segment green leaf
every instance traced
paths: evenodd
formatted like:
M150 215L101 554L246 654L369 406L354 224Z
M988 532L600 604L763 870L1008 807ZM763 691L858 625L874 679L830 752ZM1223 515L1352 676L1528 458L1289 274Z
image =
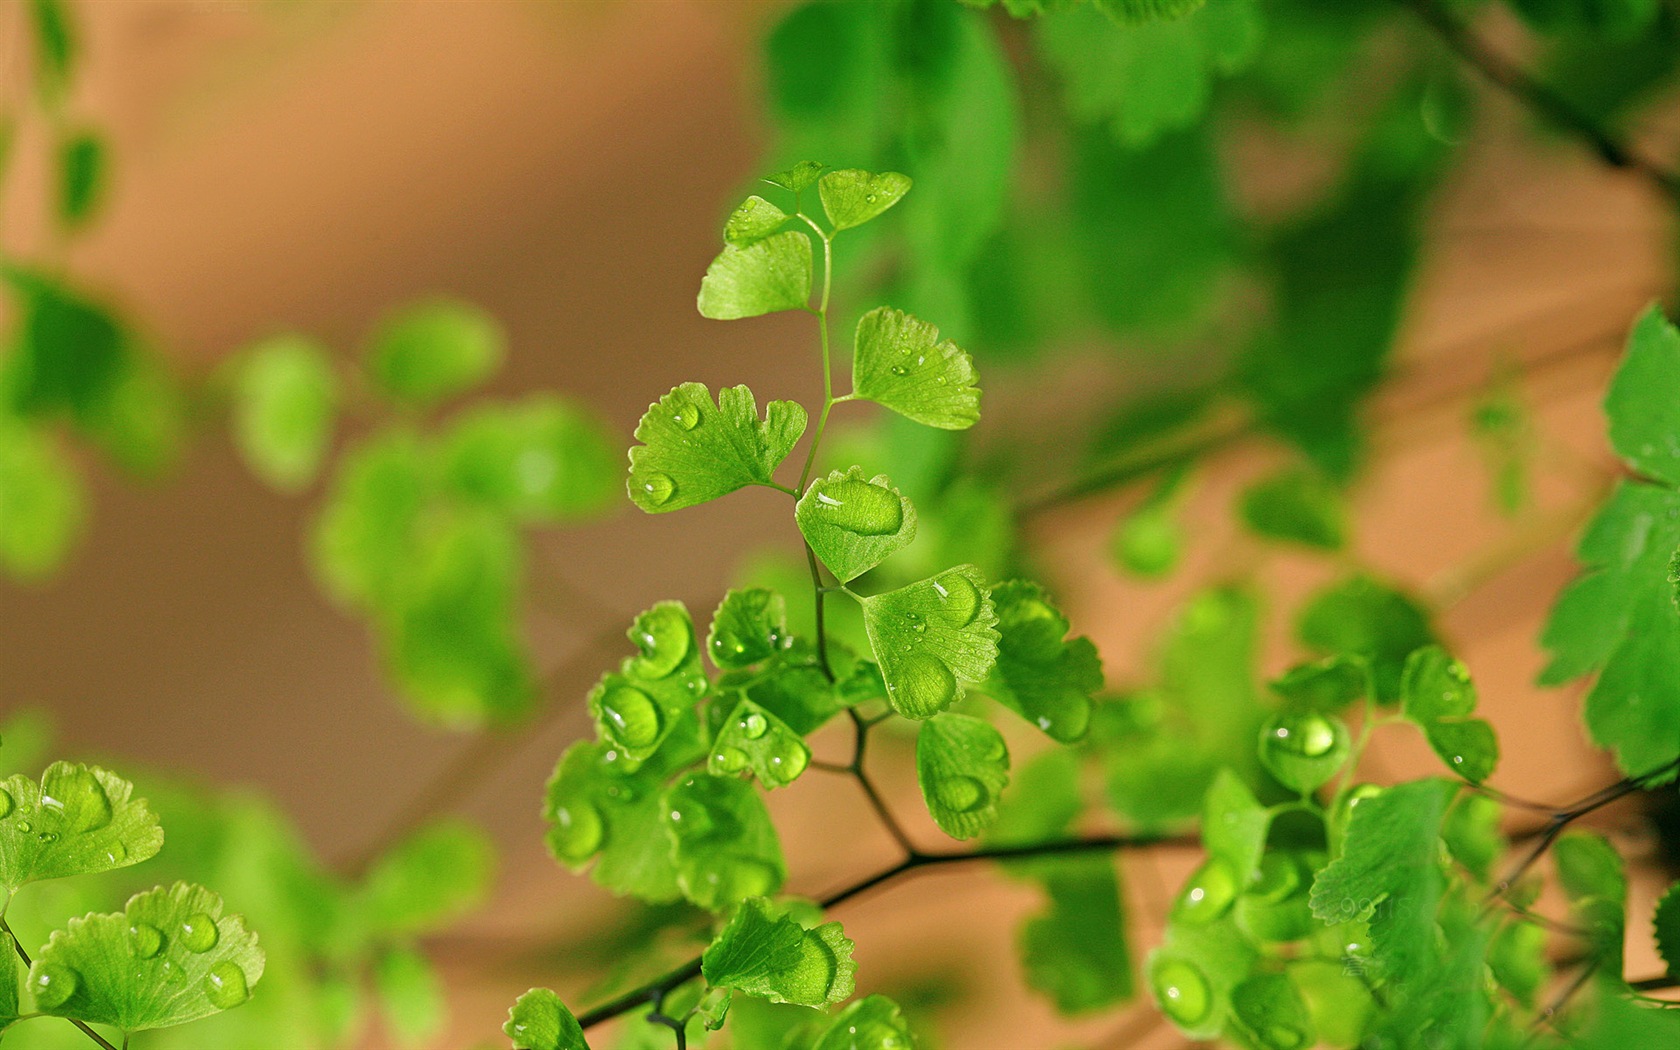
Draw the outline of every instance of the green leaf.
M20 579L40 579L58 570L83 531L86 514L86 495L77 471L51 434L16 422L0 421L0 563L11 576Z
M997 660L981 689L1059 742L1068 743L1084 738L1089 724L1093 694L1101 690L1104 682L1100 658L1093 643L1087 637L1067 638L1071 625L1035 582L1011 579L991 590L1000 634Z
M629 770L658 751L665 739L684 719L707 688L691 619L683 603L665 600L639 615L627 632L640 651L639 655L626 659L618 672L606 673L588 695L588 707L603 740L613 745Z
M799 734L774 714L750 700L743 699L733 710L716 736L708 762L708 771L715 776L728 776L748 769L767 790L785 786L798 778L809 765L811 752Z
M853 466L843 473L835 471L812 482L796 506L795 517L801 533L820 561L844 584L883 562L888 556L908 545L916 537L917 515L909 499L900 494L884 474L867 479L862 467Z
M187 1023L244 1004L262 976L266 958L242 916L227 914L220 896L202 887L180 882L134 895L121 913L85 915L53 934L32 965L28 981L38 1010L51 1015L113 1026L126 1033Z
M383 321L373 333L368 352L368 370L377 388L394 403L423 409L482 383L499 367L505 355L505 340L499 324L488 313L471 304L447 299L437 299L408 306Z
M14 942L10 931L0 931L0 1034L20 1016L19 992L22 974Z
M934 715L923 722L917 737L916 758L918 779L926 805L936 824L954 839L975 838L997 818L998 799L1008 782L1009 756L1004 739L995 727L979 718L946 712Z
M340 603L365 610L394 607L412 570L412 555L431 492L432 456L417 435L405 430L392 430L378 435L347 453L342 460L312 534L312 561L325 589Z
M495 867L495 847L483 829L461 819L440 819L409 836L375 861L364 878L358 906L367 923L380 934L411 936L439 929L482 904L491 890Z
M1316 1033L1306 1005L1289 978L1282 974L1262 973L1251 977L1236 986L1231 993L1232 1008L1237 1024L1267 1049L1311 1046L1317 1043Z
M1489 943L1487 964L1495 980L1525 1006L1532 1008L1551 973L1551 965L1546 957L1547 933L1543 926L1513 917L1497 931Z
M515 1050L589 1050L582 1030L574 1016L554 992L547 989L533 988L518 998L509 1012L509 1018L502 1030L511 1040Z
M1508 845L1501 831L1502 808L1497 802L1485 796L1468 792L1461 795L1449 810L1442 828L1442 838L1453 858L1479 880L1486 882L1491 879L1493 865L1504 853Z
M1193 1039L1212 1039L1225 1029L1231 1010L1231 993L1253 970L1257 955L1249 940L1227 919L1203 925L1168 924L1162 945L1150 954L1147 966L1151 990L1160 1010L1186 1035Z
M1653 921L1655 942L1659 954L1665 964L1668 976L1680 976L1680 882L1671 885L1661 898L1656 908ZM3 1016L3 1003L0 1003L0 1016Z
M1586 932L1587 949L1607 975L1620 978L1623 966L1628 883L1624 862L1619 852L1601 835L1590 832L1571 832L1558 838L1551 851L1559 882L1570 901L1571 922Z
M1037 40L1047 63L1063 82L1068 112L1081 123L1103 122L1119 142L1133 146L1145 145L1164 132L1194 124L1206 107L1216 75L1228 75L1246 65L1256 52L1261 33L1260 6L1250 0L1221 0L1178 19L1119 24L1096 5L1081 5L1047 14L1037 23Z
M838 922L830 922L805 930L795 919L773 915L770 903L762 898L746 899L702 955L702 973L711 986L729 988L776 1003L792 1003L816 1008L840 1002L853 995L856 964L852 961L853 942L845 937Z
M1329 653L1365 657L1370 663L1378 703L1391 703L1399 699L1404 662L1414 650L1436 641L1425 611L1409 597L1369 577L1356 576L1318 591L1299 614L1296 633L1304 645Z
M728 244L738 247L747 247L771 235L789 220L790 216L777 206L757 195L751 195L730 214L725 226L724 237Z
M678 386L647 409L633 435L644 444L630 448L629 494L637 506L650 513L662 513L700 504L752 484L770 484L775 470L803 434L807 421L806 411L792 401L769 401L764 421L760 421L753 392L744 385L720 390L715 405L706 386L691 382Z
M63 0L30 0L29 8L34 36L37 80L41 94L49 99L57 99L66 89L73 62L78 58L79 43Z
M39 783L19 774L0 782L0 888L6 892L0 904L21 886L34 881L95 873L124 867L152 858L163 845L163 831L144 799L134 799L133 784L101 768L57 761L46 769Z
M1372 693L1371 672L1368 662L1363 657L1338 655L1313 663L1298 665L1279 678L1269 683L1269 688L1286 702L1292 709L1332 714L1343 710L1355 701Z
M993 666L998 650L997 615L983 579L974 567L965 565L892 591L861 599L865 628L885 682L887 697L894 710L908 718L925 718L949 706L963 695L963 685L981 682Z
M1026 920L1020 931L1019 944L1028 986L1050 997L1060 1014L1075 1015L1102 1010L1132 998L1134 990L1125 919L1116 868L1108 857L1085 857L1059 860L1042 878L1049 898L1049 910Z
M384 952L375 959L372 975L384 1025L401 1047L417 1047L433 1041L440 1035L447 1020L447 1009L438 975L424 954L414 948L399 947Z
M1660 307L1653 305L1639 318L1631 332L1623 358L1605 397L1611 445L1630 467L1649 478L1680 488L1680 330L1665 318Z
M703 279L697 301L698 310L704 317L722 320L747 318L780 311L806 308L811 294L813 264L811 242L806 233L795 229L742 246L728 244L709 266Z
M1122 517L1118 522L1109 543L1109 550L1119 568L1143 579L1157 579L1169 575L1181 561L1185 544L1185 531L1177 519L1175 507L1168 503L1149 503Z
M799 194L817 182L825 166L815 161L804 160L785 170L764 177L762 181Z
M1447 884L1440 863L1440 832L1447 808L1458 788L1452 782L1432 779L1399 784L1361 802L1353 808L1342 855L1317 874L1310 896L1312 913L1327 924L1362 919L1369 920L1373 959L1392 977L1401 982L1427 971L1435 957L1436 909Z
M237 445L252 470L273 487L290 493L300 490L313 480L330 445L340 399L339 381L327 351L314 341L298 335L281 335L263 341L242 353L237 369L232 425Z
M1015 789L1000 801L997 817L987 835L988 843L1005 846L1028 845L1052 840L1065 835L1086 807L1081 785L1081 762L1077 751L1065 748L1052 748L1033 756L1013 773ZM1006 863L1005 871L1032 869L1032 861Z
M589 409L557 397L537 395L515 403L477 406L453 420L440 442L438 457L442 484L453 492L526 523L569 523L597 516L617 500L623 459L619 441Z
M1345 543L1347 527L1340 491L1319 472L1301 468L1279 471L1247 488L1241 498L1241 516L1248 528L1261 537L1332 551L1341 549Z
M1094 5L1110 16L1124 22L1143 22L1183 18L1202 7L1207 0L1093 0Z
M113 397L133 368L131 337L115 314L100 303L45 273L8 267L0 271L15 293L20 322L15 329L15 342L4 363L4 394L19 413L30 416L67 416L84 429L93 429L104 418Z
M1202 834L1204 845L1210 857L1223 861L1228 867L1237 889L1247 886L1258 869L1273 816L1270 810L1262 806L1244 783L1228 769L1221 769L1207 791L1203 814Z
M707 650L714 664L721 669L740 669L762 662L783 651L793 640L787 629L785 603L781 596L765 587L729 590L713 615L707 638Z
M813 1046L811 1050L915 1050L917 1043L913 1031L897 1003L882 995L872 994L849 1005L836 1016Z
M940 341L938 328L887 306L867 312L859 321L855 338L853 372L853 396L871 400L915 421L940 429L957 430L969 428L980 418L980 394L972 358L948 339Z
M897 172L874 173L856 169L844 169L828 172L818 182L819 195L824 208L836 231L856 227L873 220L900 201L910 190L912 182L909 177Z
M687 899L711 911L722 911L743 900L775 893L786 879L786 868L776 831L762 800L748 781L700 773L686 777L666 790L662 803L679 886Z
M1346 725L1340 718L1311 711L1286 710L1269 719L1261 729L1258 752L1261 762L1279 783L1305 796L1317 791L1345 764L1352 752L1351 736Z
M60 178L59 219L67 229L74 229L86 224L103 193L108 179L107 170L108 159L103 139L89 130L79 130L68 135L59 147Z
M704 755L697 719L692 712L681 718L655 755L631 771L621 752L606 744L580 741L566 749L546 787L543 817L550 824L545 841L553 857L578 872L599 855L590 877L615 894L629 894L654 903L672 902L681 896L669 838L664 830L666 811L661 802L665 781L674 771L687 767Z

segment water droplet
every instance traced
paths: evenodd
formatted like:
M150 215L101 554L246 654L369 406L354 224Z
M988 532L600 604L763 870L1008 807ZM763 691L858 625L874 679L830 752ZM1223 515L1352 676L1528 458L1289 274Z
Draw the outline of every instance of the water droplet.
M1206 978L1195 966L1180 960L1171 960L1160 966L1153 975L1151 982L1162 1011L1179 1024L1192 1027L1205 1019L1211 1006L1211 990Z
M941 602L941 607L945 619L951 626L964 627L976 618L983 604L983 596L979 588L964 574L957 572L949 572L931 581L932 585Z
M125 846L120 841L111 843L106 852L107 860L114 866L121 865L127 858L128 854Z
M877 195L873 192L865 194L865 202L869 204L874 204L877 199Z
M112 818L112 807L104 788L91 771L84 768L76 768L53 785L54 794L64 800L64 805L71 819L72 830L83 832L96 830L107 825Z
M1202 865L1185 884L1173 906L1172 913L1173 920L1194 924L1210 922L1226 912L1235 898L1237 889L1235 876L1228 864L1219 858L1212 858Z
M1300 1031L1283 1025L1275 1025L1268 1028L1264 1033L1264 1037L1268 1045L1275 1050L1296 1050L1306 1044L1306 1037Z
M768 722L764 715L757 712L751 712L741 720L740 728L748 740L757 740L762 738L768 730Z
M1246 891L1247 895L1269 902L1280 902L1294 895L1302 886L1302 874L1296 861L1289 855L1272 852L1264 855Z
M641 651L635 667L636 673L652 679L664 678L675 672L689 655L692 635L688 619L678 606L663 603L642 614L632 627L630 635Z
M718 775L725 775L738 772L746 768L749 763L748 756L738 748L730 747L723 747L712 754L709 764L709 772Z
M30 983L37 1006L46 1011L52 1011L64 1005L76 991L79 981L79 976L74 969L50 963L38 963Z
M627 748L642 748L650 746L658 740L663 726L663 716L657 704L645 693L631 686L620 684L608 688L600 699L600 711L615 738Z
M1335 745L1336 735L1332 726L1326 719L1314 715L1282 722L1273 727L1273 737L1277 746L1303 757L1315 758L1324 755Z
M981 808L989 799L989 792L981 782L971 777L959 775L945 778L938 782L935 789L936 798L945 808L958 813L971 811Z
M926 717L944 708L956 698L957 684L949 668L941 661L929 655L913 653L900 660L895 674L889 673L887 680L895 707L910 717Z
M1286 712L1272 717L1263 731L1259 753L1263 764L1282 783L1302 793L1311 793L1324 784L1342 764L1350 751L1350 740L1346 727L1339 719L1310 712Z
M181 924L180 941L189 950L195 953L207 952L217 944L219 934L215 922L210 916L204 913L194 913Z
M902 377L907 375L908 371L905 367L898 365L893 365L890 369L891 375Z
M903 522L903 506L899 497L886 487L857 479L845 479L825 484L818 493L817 510L824 522L858 535L870 536L893 535L901 529Z
M130 926L128 933L131 950L136 957L146 959L155 957L163 948L164 938L160 930L151 924L139 923Z
M204 989L212 1004L223 1010L239 1006L250 997L246 976L242 968L231 960L219 963L211 968L205 979Z
M601 845L604 833L604 825L599 810L586 799L573 799L556 806L554 815L555 825L550 834L549 841L556 854L568 862L579 863L594 855Z
M60 836L57 832L43 831L37 837L41 843L49 845L58 841Z
M699 425L702 415L702 411L698 405L690 403L679 406L672 411L671 419L681 430L690 431Z
M18 823L18 830L20 834L28 834L33 830L33 826L29 821L25 820Z
M3 789L0 789L0 818L4 818L10 814L14 807L14 801L11 795Z
M774 780L782 784L787 784L798 778L807 767L810 757L808 749L799 744L794 744L781 753L772 756L771 763L775 770Z
M648 502L654 506L660 506L668 502L674 495L677 489L676 484L670 476L662 472L654 471L644 476L641 483Z

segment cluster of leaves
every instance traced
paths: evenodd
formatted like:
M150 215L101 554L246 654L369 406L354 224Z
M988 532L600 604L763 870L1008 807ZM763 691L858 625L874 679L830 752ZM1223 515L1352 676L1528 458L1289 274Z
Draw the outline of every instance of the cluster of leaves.
M806 430L810 413L796 402L770 401L761 416L751 390L682 384L650 406L635 433L628 480L630 498L651 514L692 506L749 486L776 488L794 498L793 518L806 546L816 606L837 594L855 604L863 629L857 650L829 636L820 618L812 635L789 629L786 598L767 587L731 590L714 613L703 641L682 604L663 601L638 617L627 634L638 650L588 694L598 739L577 742L562 755L547 792L548 845L556 858L613 891L653 902L686 901L720 917L722 924L694 971L653 1003L670 1025L699 1032L769 1003L825 1009L853 995L851 943L819 909L782 897L787 868L762 794L788 785L812 767L807 735L848 711L860 734L887 717L917 721L916 768L929 815L952 838L973 839L995 823L1011 765L1005 738L964 696L975 688L1060 742L1083 738L1102 677L1094 646L1077 638L1039 586L1018 579L993 586L975 565L947 566L911 583L880 589L875 570L917 536L917 508L889 479L854 466L812 477L822 432L834 405L864 399L927 427L957 431L978 420L980 395L971 358L930 324L888 306L864 313L855 327L850 392L835 396L829 360L829 266L836 238L880 216L909 192L907 176L803 163L765 179L785 200L749 196L725 224L725 246L706 272L697 301L701 314L723 320L807 308L819 319L826 395L796 488L774 477ZM908 1047L914 1038L895 1004L871 995L830 1017L773 1013L748 1025L781 1025L800 1046ZM1054 970L1056 945L1082 933L1084 899L1108 900L1118 925L1118 894L1111 865L1105 873L1053 871L1046 875L1058 912L1036 925L1029 952ZM583 1047L582 1028L554 993L535 989L515 1006L507 1028L516 1046L540 1050ZM814 189L823 215L806 214L801 204ZM813 280L818 249L825 262L820 290Z
M419 716L462 729L514 721L531 710L538 696L537 675L522 629L527 560L524 530L580 521L602 513L616 493L618 469L613 440L592 412L551 394L475 404L428 428L426 421L444 403L490 378L506 354L501 329L484 311L457 301L436 298L394 312L373 330L358 368L341 369L327 348L305 336L287 333L260 340L230 364L231 423L238 446L254 472L282 492L297 493L315 481L332 450L340 419L362 394L378 425L343 449L312 536L311 556L322 585L338 602L370 620L392 679Z

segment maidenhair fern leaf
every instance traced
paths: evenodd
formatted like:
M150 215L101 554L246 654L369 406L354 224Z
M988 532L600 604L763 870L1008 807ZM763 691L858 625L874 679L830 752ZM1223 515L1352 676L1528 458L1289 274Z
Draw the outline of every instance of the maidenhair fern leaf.
M898 589L862 599L865 628L880 666L889 702L898 713L911 718L925 718L949 706L963 695L963 684L982 682L998 657L997 613L978 570L965 565Z
M773 401L766 406L766 418L760 421L753 392L744 385L720 390L715 404L704 384L684 382L647 409L634 433L641 444L630 449L629 493L635 504L650 513L663 513L703 503L752 484L770 484L774 471L802 436L808 419L805 410L795 402Z
M509 1012L509 1018L502 1030L511 1040L514 1050L589 1050L582 1029L574 1016L554 992L547 989L533 988L518 998Z
M58 761L46 770L39 783L19 774L0 782L0 892L0 905L17 888L30 882L106 871L138 863L154 856L163 844L163 831L144 800L133 798L133 784L100 768Z
M795 517L803 537L821 562L843 583L858 577L910 543L916 535L917 517L911 501L892 486L887 476L866 477L862 468L854 466L845 472L835 471L812 482L796 506Z
M842 1001L853 994L856 964L852 961L853 942L845 937L838 922L830 922L806 929L792 918L775 914L770 902L759 897L744 901L702 956L702 972L711 986L729 988L776 1003L791 1003L818 1008Z
M979 419L981 397L971 356L949 340L940 340L938 328L897 309L882 307L865 314L858 323L855 339L853 374L854 396L871 400L920 423L946 430L967 429Z

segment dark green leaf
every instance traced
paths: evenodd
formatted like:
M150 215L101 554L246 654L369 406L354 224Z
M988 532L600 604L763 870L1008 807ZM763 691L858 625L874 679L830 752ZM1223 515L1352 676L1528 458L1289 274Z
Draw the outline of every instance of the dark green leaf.
M9 931L0 931L0 1034L20 1016L20 988L22 973L12 936Z
M708 770L715 776L726 776L749 770L767 790L786 786L799 777L809 764L811 752L799 734L774 714L750 700L743 699L731 712L716 736L708 761Z
M876 218L901 200L911 189L911 178L896 172L874 173L856 169L842 169L824 174L818 182L819 194L825 210L837 231L859 226Z
M14 346L4 363L4 386L8 399L24 415L65 415L84 427L93 427L105 414L108 404L133 366L129 338L118 317L102 305L48 275L33 271L6 269L3 274L17 296L20 319Z
M1103 687L1103 673L1097 650L1087 637L1067 638L1071 626L1038 585L1026 580L1009 580L995 587L991 593L998 618L998 658L981 689L1061 743L1083 739L1089 724L1093 695Z
M13 775L0 783L0 906L21 886L34 881L95 873L139 863L153 857L163 845L163 833L144 799L133 798L133 784L101 768L57 761L47 768L38 783L23 775Z
M89 218L103 193L107 180L107 156L103 140L91 131L82 130L71 134L61 143L59 153L61 185L59 203L59 218L66 228L74 229L84 224Z
M979 718L946 712L933 715L923 723L918 733L916 753L918 779L927 808L942 831L957 839L975 838L996 819L998 801L1008 781L1009 755L1004 739L995 727Z
M743 900L775 893L786 879L786 869L776 831L762 800L748 781L700 773L686 777L666 790L661 805L666 814L665 829L670 841L679 886L687 899L710 911L722 911Z
M1104 856L1061 860L1046 868L1042 880L1050 902L1047 911L1029 918L1020 929L1019 944L1028 986L1050 997L1059 1013L1073 1015L1101 1010L1130 999L1134 992L1127 933L1116 868L1112 860Z
M967 429L980 418L980 394L971 356L948 339L941 341L937 328L898 310L882 306L862 316L856 331L853 371L853 395L876 402L917 422L947 430Z
M581 1028L573 1015L553 991L534 988L518 998L509 1012L509 1018L502 1030L511 1040L515 1050L589 1050Z
M861 467L853 466L844 473L835 471L812 482L796 506L795 517L801 533L820 561L844 584L876 566L915 539L917 524L916 508L882 474L869 479Z
M439 299L414 304L385 319L373 333L368 352L368 368L375 385L386 397L398 404L425 408L482 383L499 367L505 354L504 336L496 320L477 306L453 300Z
M805 308L810 298L813 268L811 242L806 233L792 229L740 247L730 243L711 263L703 279L697 301L699 311L703 317L723 320L747 318L780 311Z
M234 436L249 466L266 482L285 491L299 491L315 477L331 441L340 395L338 378L326 349L313 341L298 335L281 335L263 341L243 352L238 366L233 417Z
M1325 550L1340 550L1346 539L1346 517L1339 489L1321 474L1307 469L1297 468L1279 471L1244 490L1241 501L1242 518L1247 526L1259 536Z
M1680 976L1680 882L1670 886L1661 899L1656 909L1653 922L1656 947L1669 976Z
M756 897L743 902L701 957L704 977L711 986L729 988L774 1002L820 1007L843 1001L853 993L856 964L852 960L853 943L843 935L839 922L829 922L806 930L794 919L773 914L770 903Z
M1079 755L1073 749L1053 748L1035 755L1013 772L1014 789L1000 800L997 817L987 835L987 843L1007 846L1036 844L1063 837L1086 807L1080 781L1081 767ZM1011 863L1005 870L1015 871L1018 865Z
M732 212L725 225L724 236L727 243L739 247L747 247L771 235L787 222L790 216L780 208L761 197L754 195L749 197Z
M28 981L39 1011L132 1032L187 1023L246 1003L262 975L266 957L240 915L225 914L222 898L205 888L180 882L133 896L120 913L84 915L53 934L32 965Z
M925 718L949 706L963 695L963 685L983 681L998 655L997 615L983 579L973 566L958 566L940 575L862 600L865 627L885 682L887 698L897 712L909 718Z
M1296 633L1304 645L1329 653L1366 657L1370 662L1378 702L1387 704L1399 699L1404 660L1416 649L1436 641L1425 611L1409 597L1369 577L1357 576L1318 591L1299 614Z
M637 506L650 513L662 513L700 504L752 484L770 484L775 470L802 436L808 419L805 410L794 401L769 401L764 421L760 421L753 392L744 385L720 390L715 405L706 386L690 382L677 387L647 409L633 435L643 444L630 448L629 494Z
M442 819L414 833L375 861L364 878L358 907L372 928L383 934L409 936L437 930L482 904L490 892L495 867L494 845L480 827L462 820Z
M1269 683L1269 687L1292 709L1334 714L1372 692L1370 667L1361 656L1333 656L1317 662L1296 666L1281 677Z

